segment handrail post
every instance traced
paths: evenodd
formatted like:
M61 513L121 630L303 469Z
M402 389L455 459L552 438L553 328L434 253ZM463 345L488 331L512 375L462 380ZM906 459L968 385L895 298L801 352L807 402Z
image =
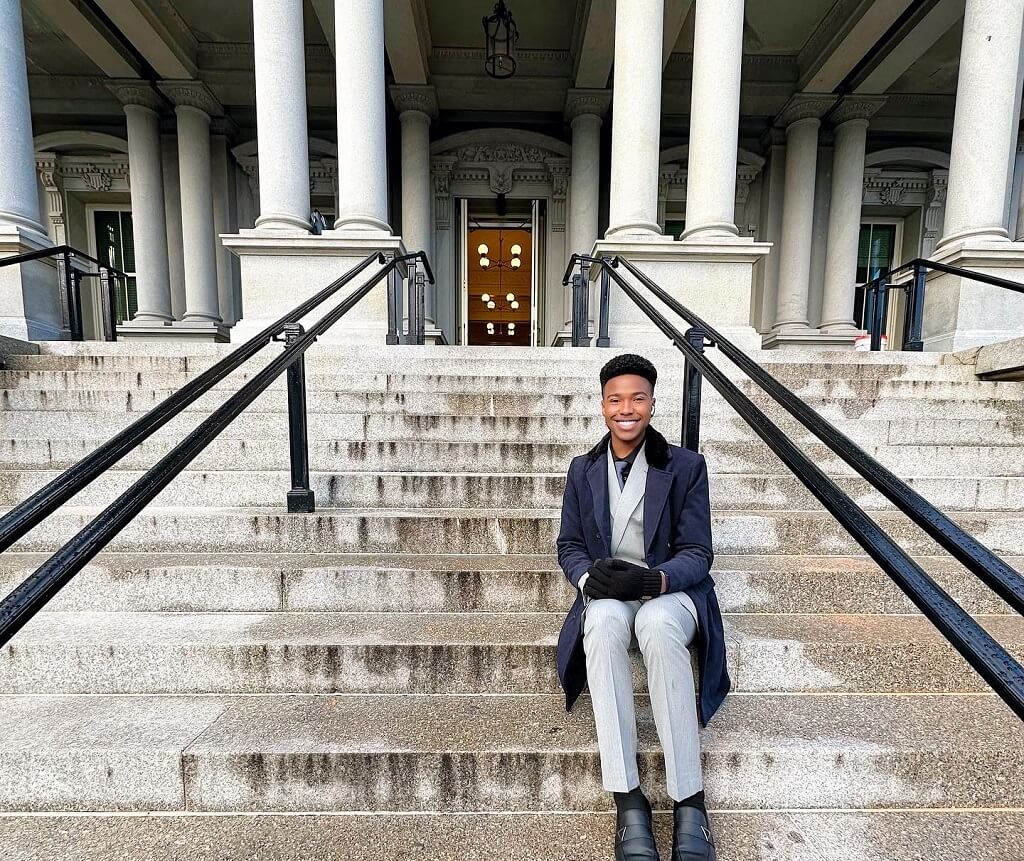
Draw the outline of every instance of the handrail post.
M871 340L870 347L871 351L880 351L882 332L884 325L885 298L888 287L888 276L880 276L875 285L874 302L872 308L871 333Z
M923 352L923 339L922 334L926 276L928 271L919 263L915 261L913 269L913 281L909 286L906 305L906 312L905 335L903 349L907 351Z
M416 314L417 304L416 285L417 259L413 258L407 262L406 291L406 325L405 330L400 339L400 343L407 344L416 344L417 326Z
M610 347L609 328L610 275L606 264L601 267L600 280L599 313L599 326L596 347Z
M61 327L69 329L71 340L78 340L75 335L75 325L72 298L72 266L69 252L65 250L56 256L57 260L58 290L61 309Z
M416 328L415 333L416 337L415 344L421 345L425 345L425 290L426 276L425 267L418 267L415 274L416 290Z
M391 269L388 277L387 300L388 331L386 337L386 344L392 345L401 343L401 278L397 265Z
M80 342L85 340L81 304L81 273L70 267L67 271L66 287L68 307L68 325L71 341Z
M117 325L116 298L116 282L107 266L101 265L98 268L98 275L103 323L104 341L117 341L116 329ZM125 317L128 317L127 296L127 284L125 284Z
M589 346L588 316L589 262L580 260L580 271L572 278L572 287L571 306L572 310L571 325L571 342L573 347Z
M684 362L683 405L681 442L683 447L695 452L699 451L701 411L702 377L700 369L686 355ZM686 331L684 336L688 344L699 353L704 354L705 332L697 327L691 327Z
M300 354L287 368L287 386L291 487L287 494L287 512L292 513L312 513L315 509L315 496L309 485L308 441L306 389L304 362L304 354ZM304 328L300 323L295 322L284 325L285 345L286 349L304 334Z

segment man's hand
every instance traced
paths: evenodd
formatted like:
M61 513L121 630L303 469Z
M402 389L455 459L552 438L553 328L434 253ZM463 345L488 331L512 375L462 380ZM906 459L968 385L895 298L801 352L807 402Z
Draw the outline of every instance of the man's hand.
M662 593L662 578L660 573L626 561L608 558L595 561L587 573L589 574L584 587L584 594L594 599L606 599L610 598L625 601L638 600L646 596L655 596Z

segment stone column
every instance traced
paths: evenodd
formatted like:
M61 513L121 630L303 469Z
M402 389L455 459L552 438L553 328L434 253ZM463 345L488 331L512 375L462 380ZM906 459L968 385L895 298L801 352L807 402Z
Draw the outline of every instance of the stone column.
M403 244L409 252L425 251L433 266L434 260L431 212L433 197L430 158L430 123L437 115L436 94L432 86L392 86L391 96L399 115L401 126L401 175L402 179L401 212L401 232ZM428 282L425 287L425 329L436 330L436 286Z
M664 0L618 0L615 17L614 80L613 100L616 109L613 117L608 238L659 236L660 230L657 220L662 79L662 56Z
M815 180L820 116L834 99L794 98L779 117L779 123L786 128L786 158L784 180L782 228L779 249L779 269L775 324L773 334L775 341L781 336L809 334L808 307L815 191Z
M938 247L969 238L986 241L1008 239L1005 223L1013 153L1019 117L1020 97L1018 71L1024 22L1024 0L967 0L964 20L943 237Z
M0 224L15 228L22 228L46 236L46 231L40 221L30 106L20 0L0 0L0 123L0 150L4 166L0 174Z
M591 254L599 237L598 228L600 182L600 141L602 118L611 102L611 93L605 90L572 89L568 94L565 109L565 118L571 122L572 142L569 194L568 239L567 255L575 253ZM566 289L563 293L564 340L571 340L571 291ZM594 323L600 310L596 308L597 287L593 283L590 290L589 315L590 330L596 332Z
M611 94L606 90L569 90L565 110L565 118L571 122L572 140L568 228L570 253L591 253L598 238L598 214L600 183L600 134L603 116L610 104Z
M827 250L820 331L831 334L851 334L857 331L853 319L853 311L864 176L864 165L868 119L883 104L883 99L846 99L834 111L831 118L835 125L831 204L828 226Z
M159 86L174 103L177 122L186 306L182 321L203 324L220 324L216 252L211 171L210 115L223 113L220 105L203 84L196 81L165 81Z
M389 234L385 127L384 0L347 0L335 3L336 69L338 128L339 203L335 228L351 231Z
M688 157L685 230L681 238L705 238L738 235L735 219L735 203L744 5L743 0L696 0L692 87Z
M173 321L168 255L161 149L159 110L162 101L148 84L137 80L109 82L108 87L123 104L127 120L131 201L137 276L138 310L132 322L145 325Z
M303 13L302 0L253 0L254 49L260 188L260 213L255 223L257 228L309 232L310 202Z

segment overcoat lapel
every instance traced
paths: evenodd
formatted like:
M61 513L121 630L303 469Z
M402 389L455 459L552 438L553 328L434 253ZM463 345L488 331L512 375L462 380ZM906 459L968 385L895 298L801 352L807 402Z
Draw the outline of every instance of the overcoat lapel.
M671 472L654 467L650 467L647 474L646 491L644 498L644 541L645 553L650 551L652 542L664 508L669 496L671 485L674 477Z
M611 534L608 498L608 489L607 472L602 458L597 458L590 466L587 471L587 476L592 494L593 508L598 527L600 538L605 549L605 557L610 556L610 538Z

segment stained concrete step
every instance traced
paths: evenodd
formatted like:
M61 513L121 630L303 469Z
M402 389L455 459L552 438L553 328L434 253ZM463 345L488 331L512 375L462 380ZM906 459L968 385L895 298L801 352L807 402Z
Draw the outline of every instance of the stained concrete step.
M547 693L557 689L555 646L563 613L476 614L390 613L275 613L174 614L112 613L45 614L36 617L0 652L0 694L98 693L274 693L459 694ZM801 692L926 693L986 691L988 687L922 616L780 616L727 614L724 636L735 692ZM1014 616L989 616L978 620L1014 657L1024 657L1024 620ZM647 690L638 654L634 663L634 688Z
M449 374L384 374L367 372L342 376L322 376L307 373L307 390L311 399L329 401L341 395L367 398L384 395L412 397L425 394L458 397L476 396L522 398L529 396L557 397L564 403L569 397L598 405L601 399L598 380L579 377L494 375L468 376ZM1013 401L1024 396L1024 383L979 381L950 381L806 379L795 380L791 385L793 393L804 399L920 399ZM183 380L163 387L83 388L35 386L32 381L13 380L11 385L0 386L0 406L6 409L32 408L49 409L97 409L109 404L112 408L139 409L159 403L179 388ZM223 400L243 385L243 379L230 376L215 387L206 397ZM681 390L681 380L659 390L659 401L678 401ZM738 380L737 387L747 395L761 394L761 388L750 380ZM281 376L270 385L269 392L284 391L285 379ZM709 383L707 397L709 402L718 396Z
M417 475L466 474L506 475L538 474L563 477L572 458L586 451L590 441L488 443L404 440L333 439L311 439L308 446L309 468L314 472L391 473ZM935 477L970 478L1024 476L1024 446L897 446L864 446L868 453L902 477ZM212 472L241 470L254 472L287 470L290 463L288 438L285 434L248 439L217 438L189 463L191 471ZM759 476L771 481L793 474L762 442L705 442L701 445L712 475L736 475ZM95 446L38 438L6 440L2 446L9 469L31 473L33 465L70 464L77 462L73 455L89 453ZM147 470L181 441L172 437L150 438L118 463L120 469ZM854 470L820 443L802 443L801 448L829 474L854 476ZM994 490L992 498L998 501L1000 491ZM41 481L30 476L25 481Z
M142 547L159 552L268 552L435 553L441 547L454 554L473 553L529 554L551 552L558 532L559 510L465 509L405 510L371 509L322 509L312 514L288 514L279 509L197 507L186 510L149 506L114 538L108 549L130 552ZM729 554L854 554L861 549L830 514L822 511L736 511L713 512L712 527L717 552ZM1024 512L956 512L954 520L994 552L1006 555L1024 555ZM15 550L55 550L100 512L96 509L65 506L13 545ZM937 555L939 547L899 513L879 512L873 517L911 554Z
M371 607L380 612L565 612L575 595L552 555L484 556L241 553L162 554L106 552L95 558L47 605L43 612L274 612L359 612ZM730 555L718 553L712 569L720 605L726 613L914 613L914 605L871 560L863 556ZM971 614L1007 614L1012 610L949 556L920 557L916 561ZM0 595L8 593L46 560L48 554L8 552L0 557ZM1005 557L1011 567L1024 571L1024 557Z
M0 698L0 805L4 810L383 811L503 811L607 809L608 798L601 786L594 725L586 697L567 715L562 696L127 696L7 696ZM991 695L732 695L702 736L706 788L711 806L729 809L1014 807L1024 792L1024 723ZM637 703L642 777L658 805L666 805L662 761L649 708L642 697Z
M503 416L325 413L308 414L308 437L313 440L353 439L365 440L508 443L563 443L572 440L580 441L580 450L608 432L601 416ZM77 460L138 417L132 414L41 412L20 411L0 414L0 432L11 437L0 441L10 464L20 455L18 444L46 452L48 462L60 458ZM1024 446L1024 422L990 419L967 420L943 418L920 420L893 417L880 419L833 419L838 429L864 448L877 445L949 445ZM221 435L220 439L288 438L287 413L247 410L230 424ZM702 421L701 442L761 442L749 427L736 413ZM152 438L179 441L201 421L202 414L187 413L169 421ZM659 413L652 425L675 444L680 438L679 416ZM797 443L817 442L817 437L793 421L778 414L773 416ZM73 436L53 439L54 431L62 427L74 428Z
M372 858L435 861L488 857L514 861L576 861L611 857L615 821L613 813L546 813L508 814L282 814L250 815L154 814L146 816L107 814L80 816L7 814L0 816L0 835L8 861L31 861L58 857L65 861L112 861L131 856L132 861L222 861L226 859L316 859L320 861L349 861ZM710 819L719 858L725 861L880 861L951 861L969 843L971 861L1019 861L1024 855L1024 810L890 811L712 811ZM665 855L671 848L671 816L667 811L654 814L658 846Z
M517 474L334 472L313 471L309 480L319 506L338 507L445 508L454 500L472 507L552 508L562 506L565 473ZM154 501L161 506L226 505L251 507L280 505L292 482L287 470L230 470L210 471L189 469L178 476ZM939 509L951 511L1018 510L1024 494L1024 476L962 476L954 467L968 460L962 470L1024 471L1024 448L1020 467L1008 466L989 455L983 464L956 451L946 477L908 477L908 483ZM713 509L810 509L818 503L792 473L773 475L767 466L752 474L725 472L737 465L715 459L710 484ZM14 506L60 475L60 471L24 468L0 470L0 505ZM144 475L144 471L115 469L102 475L75 497L76 505L101 505L111 501ZM840 487L866 510L893 509L893 505L859 477L838 475L840 465L819 461ZM934 467L922 457L918 468ZM905 465L896 471L905 476L910 471Z
M532 393L522 391L438 392L428 387L423 390L390 392L349 390L308 392L307 404L311 413L406 413L490 416L600 416L601 410L600 393L561 393L554 388ZM920 419L938 415L959 419L991 419L1021 421L1024 417L1024 403L1019 395L1004 390L990 396L968 388L933 394L908 389L901 395L872 391L862 394L829 393L811 390L798 392L804 401L828 418ZM21 388L0 390L0 410L7 412L87 413L92 412L145 413L168 398L176 390L168 389L129 391L51 391ZM279 413L288 411L283 382L260 395L250 407L262 412ZM231 396L232 391L212 390L187 408L188 413L209 413ZM709 386L701 407L707 416L734 415L732 408ZM674 416L680 413L680 393L672 392L658 397L658 410ZM752 401L781 416L780 409L768 395L750 389ZM1016 383L991 383L995 386L1024 386Z
M48 389L98 388L108 389L167 388L179 386L202 373L189 359L163 361L146 358L104 357L98 362L76 362L63 357L31 357L29 361L0 357L0 388L30 386ZM762 366L773 376L789 385L810 379L895 381L978 382L973 366L934 365L862 364L816 362L762 362ZM494 377L524 379L572 377L583 387L595 387L601 365L597 362L545 360L511 363L507 360L474 359L444 361L445 371L464 377ZM369 366L373 374L402 375L437 375L439 363L436 359L407 360L400 356L367 362L363 360L348 361L311 354L306 357L307 377L338 381L366 376ZM682 362L677 358L659 365L658 384L662 391L682 385ZM249 380L277 354L269 351L230 373L229 380L236 382ZM746 374L726 359L712 357L716 365L733 380L746 380Z

